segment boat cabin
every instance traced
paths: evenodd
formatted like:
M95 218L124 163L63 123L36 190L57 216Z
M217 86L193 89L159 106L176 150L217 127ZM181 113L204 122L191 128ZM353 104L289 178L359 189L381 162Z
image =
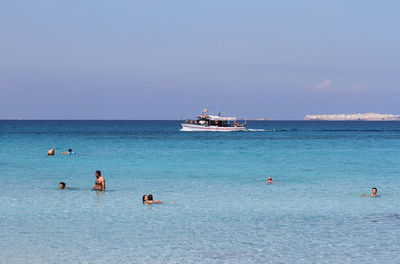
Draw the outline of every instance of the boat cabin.
M210 126L227 127L244 126L237 122L235 117L225 117L217 115L213 115L203 114L198 116L197 120L186 120L185 123L196 125L205 126Z

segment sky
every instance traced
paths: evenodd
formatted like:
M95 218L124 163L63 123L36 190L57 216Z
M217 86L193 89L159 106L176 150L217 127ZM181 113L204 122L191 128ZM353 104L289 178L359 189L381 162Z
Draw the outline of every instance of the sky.
M251 1L219 0L184 1L164 0L107 0L45 0L35 1L12 0L0 2L0 119L18 118L27 119L177 119L194 116L203 109L253 118L267 118L284 120L301 119L307 114L355 113L373 112L399 114L400 88L400 33L399 1L338 0L316 1L255 0Z

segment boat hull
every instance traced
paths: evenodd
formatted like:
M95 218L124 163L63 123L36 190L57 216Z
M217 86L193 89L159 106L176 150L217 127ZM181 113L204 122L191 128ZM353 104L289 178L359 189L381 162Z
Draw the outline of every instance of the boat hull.
M224 127L212 126L208 126L192 124L181 123L182 127L181 131L201 131L220 132L240 131L243 131L247 128L244 126L240 126Z

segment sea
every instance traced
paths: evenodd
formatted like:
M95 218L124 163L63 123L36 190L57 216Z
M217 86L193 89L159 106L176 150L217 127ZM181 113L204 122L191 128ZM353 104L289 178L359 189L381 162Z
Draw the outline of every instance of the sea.
M8 120L0 122L0 263L342 263L400 263L400 122L249 121L247 132L181 132L179 121L42 121ZM95 170L100 170L106 181L106 192L92 191ZM143 194L152 194L155 199L165 203L156 205L142 205ZM378 189L378 197L360 197L361 193L370 194L373 187ZM61 181L66 182L68 190L57 189ZM55 156L48 156L46 151L55 146ZM76 154L62 155L70 147ZM274 184L265 183L268 176L273 178Z

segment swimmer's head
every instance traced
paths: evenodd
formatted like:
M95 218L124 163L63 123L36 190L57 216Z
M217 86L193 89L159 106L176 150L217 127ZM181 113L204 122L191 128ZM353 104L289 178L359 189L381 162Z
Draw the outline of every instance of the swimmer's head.
M100 170L96 170L95 175L96 177L100 177L101 175L101 171Z
M148 200L148 196L147 195L143 195L142 200L143 204L144 203Z
M374 197L377 193L377 189L378 188L374 187L372 189L372 195L374 195Z
M152 194L149 194L147 197L147 198L149 201L153 201L153 197Z
M69 149L68 152L72 152L72 149Z
M60 182L59 185L60 190L61 189L65 189L66 187L66 186L65 182Z
M270 175L267 179L268 181L272 181L272 177Z

